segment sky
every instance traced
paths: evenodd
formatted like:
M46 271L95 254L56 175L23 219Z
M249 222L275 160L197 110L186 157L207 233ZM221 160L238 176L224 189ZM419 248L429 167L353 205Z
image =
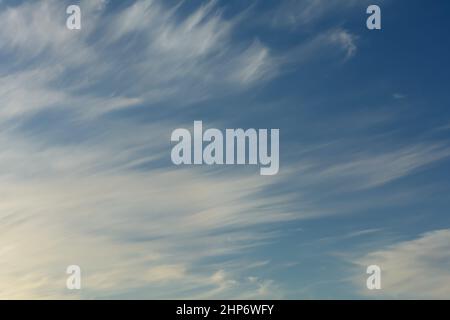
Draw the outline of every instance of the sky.
M150 1L144 0L22 1L2 0L0 10L0 299L450 299L450 139L449 78L448 1L337 0L229 1ZM170 159L172 130L191 127L196 119L209 128L280 128L280 172L274 176L261 176L255 166L174 166ZM81 6L82 30L66 29L66 8L73 3ZM66 267L77 264L82 269L82 290L66 289ZM368 30L366 9L371 3L381 6L382 30ZM366 269L370 265L381 266L381 290L366 289Z

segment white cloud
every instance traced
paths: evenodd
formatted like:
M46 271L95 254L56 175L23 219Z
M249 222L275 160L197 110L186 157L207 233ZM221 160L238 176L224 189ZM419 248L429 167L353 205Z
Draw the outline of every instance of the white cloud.
M355 53L357 48L355 44L355 36L344 30L338 30L330 34L330 41L337 44L346 51L346 58L348 58L352 57Z
M161 1L140 0L120 11L108 12L104 1L81 3L84 19L82 30L76 32L65 29L64 3L52 0L20 4L0 12L0 19L4 25L0 31L0 40L3 44L1 52L13 60L13 69L3 66L0 70L0 80L4 89L0 91L0 113L5 118L37 111L50 106L75 109L81 114L93 116L124 107L140 105L153 106L160 102L172 101L180 107L211 97L247 89L271 79L279 74L282 67L291 68L294 61L304 63L321 53L332 52L336 48L344 52L347 57L352 56L356 49L353 35L344 30L338 29L323 33L288 53L276 52L259 40L253 39L237 41L233 36L239 29L240 17L224 18L222 10L215 1L208 2L184 17L179 12L179 7L168 8Z
M287 53L274 58L277 62L281 71L288 72L293 69L293 66L298 67L311 62L318 61L341 61L343 56L346 60L354 56L357 50L356 36L344 29L340 28L332 28L332 29L316 34L309 39L302 42Z
M149 140L142 132L162 133L164 125L141 128L134 126L135 134L124 137L117 131L98 136L78 146L66 146L42 147L5 131L0 142L0 191L2 195L0 206L0 261L3 266L0 272L0 298L70 298L74 294L65 290L65 268L74 263L82 267L84 288L81 298L105 297L157 286L159 290L150 290L148 296L161 297L168 293L171 286L182 285L184 290L199 294L212 290L210 294L231 295L241 291L239 286L224 289L210 276L222 269L212 265L202 265L203 271L197 272L195 266L204 258L236 254L270 240L274 234L258 232L251 227L270 223L295 219L295 214L278 210L261 210L277 198L259 196L259 192L277 180L268 180L258 175L227 175L218 177L201 171L178 168L159 170L136 171L132 169L133 164L150 160L146 154L139 155L142 149L155 150L162 139ZM228 278L238 276L239 267L233 267L226 270ZM248 286L255 289L254 295L260 286Z
M0 73L2 88L0 98L3 102L0 111L3 117L15 116L56 105L60 108L78 108L81 112L95 115L120 107L140 104L153 105L157 102L172 100L182 106L231 89L238 90L241 84L256 85L275 69L266 46L260 42L239 42L232 40L232 33L237 29L237 20L225 19L214 0L195 10L185 18L180 15L176 7L168 8L160 1L138 1L121 11L110 13L104 10L106 6L104 1L81 3L84 20L82 30L74 32L65 28L65 10L64 3L52 0L26 3L0 11L0 18L4 23L0 33L2 52L13 60L14 72L4 66ZM241 67L250 63L252 67L243 75Z
M334 181L346 181L349 190L355 190L379 187L414 173L450 156L450 150L447 145L437 144L416 144L418 145L405 146L397 150L387 150L371 154L370 152L353 153L345 157L343 161L329 165L318 166L321 168L315 167L305 178L309 177L312 181L322 182L327 181L331 183Z
M289 0L280 2L278 8L271 15L272 25L275 27L287 27L291 28L304 27L311 25L320 21L327 17L333 16L338 16L342 13L348 13L349 9L359 6L363 7L369 5L371 1L365 0L344 0L346 1L338 0Z
M270 203L270 198L258 194L274 182L252 174L217 176L188 169L136 170L137 166L159 159L169 143L168 134L179 123L139 124L101 122L96 116L111 110L139 104L152 105L159 101L177 100L181 106L226 89L241 90L241 84L254 85L268 75L270 60L267 48L261 42L237 43L230 38L237 22L224 18L215 2L210 2L182 18L176 8L166 8L162 2L140 1L122 11L107 14L105 1L81 2L83 19L81 32L70 32L65 27L65 7L63 2L48 0L18 5L1 11L0 18L6 24L0 31L1 53L13 61L12 65L0 65L0 112L3 129L0 138L0 188L2 195L0 206L0 283L0 298L67 298L79 296L65 290L66 266L80 264L83 274L83 297L102 297L136 291L149 286L160 290L147 290L148 294L158 298L167 294L172 286L183 286L183 290L197 293L220 288L217 294L232 295L239 287L224 288L216 276L221 268L204 264L202 273L194 268L202 258L235 254L269 240L272 234L259 232L250 227L295 218L290 212L260 209ZM23 119L47 108L68 112L66 123L78 129L80 123L98 126L86 139L73 144L56 144L42 136L24 133L17 129ZM242 63L252 63L253 56L257 62L240 77ZM227 277L238 277L238 267L224 271ZM256 294L260 286L248 285L248 293Z
M65 27L65 7L61 1L49 0L24 3L0 12L0 31L1 53L14 62L0 65L0 113L2 128L0 139L0 268L0 298L68 298L78 296L65 290L66 265L75 264L81 265L84 275L82 297L102 297L144 290L155 298L183 290L177 297L281 297L283 292L271 279L262 279L240 270L252 261L233 266L222 267L203 263L200 272L195 268L206 258L236 254L271 240L277 233L259 231L257 227L308 216L313 217L315 213L288 210L286 204L303 196L296 192L271 197L261 192L287 180L282 174L269 180L254 173L214 174L210 172L176 168L137 170L137 166L161 159L161 153L169 140L168 132L180 125L174 120L151 124L94 122L105 112L131 106L156 107L158 102L176 101L174 110L213 95L239 92L276 76L283 66L297 62L304 63L332 47L350 57L355 51L354 37L345 30L336 29L320 34L286 55L277 53L260 40L238 41L232 37L239 27L237 19L225 17L215 1L209 2L184 17L174 8L168 8L160 1L139 1L122 11L109 13L105 1L82 1L84 21L81 32L70 32ZM420 148L335 166L323 174L339 178L354 174L362 176L363 186L381 185L446 156L434 149ZM27 117L48 108L66 111L75 118L65 121L75 127L82 122L96 127L85 140L69 145L57 145L49 138L13 130ZM382 175L372 167L389 162L388 172ZM285 167L286 175L298 170Z
M250 84L260 80L267 79L273 77L277 72L273 70L276 65L270 56L269 49L263 46L259 41L255 41L244 53L237 66L236 67L236 72L232 76L232 80L235 79L240 83L245 84Z
M398 100L407 98L407 96L401 93L394 93L393 96L393 98Z
M415 299L450 299L450 229L444 229L426 233L415 239L397 243L383 249L373 251L355 261L360 268L358 269L363 275L368 265L377 265L381 267L382 271L382 290L370 291L364 288L365 284L365 280L360 276L355 276L355 282L359 287L362 294L373 297L378 296L388 298Z

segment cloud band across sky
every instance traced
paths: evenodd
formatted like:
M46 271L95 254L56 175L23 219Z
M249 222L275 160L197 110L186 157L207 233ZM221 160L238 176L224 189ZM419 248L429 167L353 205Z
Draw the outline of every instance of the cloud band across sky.
M390 45L399 38L392 21L382 40L364 28L366 1L283 1L267 5L249 1L229 2L119 1L89 0L78 2L83 12L82 30L68 30L65 25L67 1L0 1L0 298L172 298L372 298L373 294L363 289L366 263L378 263L386 272L384 290L376 297L413 298L448 298L448 233L450 222L446 213L450 148L448 138L449 113L441 111L450 99L438 85L440 75L438 66L428 61L435 74L422 73L428 84L415 91L417 75L408 78L408 64L429 59L418 52L406 61L400 53L395 68L381 57L401 48ZM170 160L170 135L175 128L188 128L199 118L208 128L280 128L280 174L264 178L255 167L175 167ZM76 264L83 269L83 289L75 292L65 288L66 266ZM391 12L400 12L398 6L384 1ZM405 48L414 40L403 38ZM430 48L429 56L440 54Z

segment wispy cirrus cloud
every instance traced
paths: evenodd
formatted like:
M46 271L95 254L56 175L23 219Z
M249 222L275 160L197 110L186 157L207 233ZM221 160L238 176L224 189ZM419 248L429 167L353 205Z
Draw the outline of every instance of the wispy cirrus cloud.
M390 151L374 154L353 154L351 158L340 164L334 164L319 173L314 175L317 179L343 179L348 180L347 184L350 188L361 189L378 187L396 180L415 172L446 158L450 157L450 150L448 146L444 144L438 144L434 145L426 144L418 144Z
M108 120L101 116L112 110L138 105L142 108L154 107L156 102L176 101L181 105L202 99L220 89L239 91L241 85L250 86L257 84L270 72L270 54L262 42L239 43L233 40L231 34L237 23L224 18L215 2L209 2L184 16L156 1L137 1L122 10L106 12L108 5L103 1L81 3L84 18L81 32L69 32L64 25L66 3L48 0L2 8L0 16L6 24L0 33L3 46L0 54L13 62L0 68L0 95L2 122L0 187L3 197L0 207L1 249L0 259L5 266L0 273L1 285L0 296L6 298L37 298L104 297L116 295L136 295L143 289L146 297L163 297L182 285L184 290L176 297L186 297L207 292L212 297L247 293L251 296L265 295L269 280L239 282L235 277L246 278L236 270L204 265L199 272L196 267L202 259L232 255L270 240L271 234L262 233L252 227L293 219L292 213L260 210L271 203L256 195L271 182L250 175L219 177L207 173L156 167L153 163L161 161L169 148L170 131L179 125L178 120L146 123ZM65 289L65 268L70 264L80 264L84 273L84 289L81 295L73 295ZM58 121L50 121L52 113L58 114Z
M0 298L96 298L101 297L186 298L279 298L285 295L284 287L269 276L258 274L258 268L270 266L273 261L258 264L258 259L239 256L280 238L282 232L276 225L306 218L316 218L348 211L356 201L338 207L332 201L324 205L320 198L337 184L351 184L350 192L381 187L446 158L448 148L443 145L414 145L395 151L384 149L371 153L342 152L347 156L337 159L317 154L283 165L279 176L267 179L255 175L251 168L237 172L231 169L187 168L183 169L168 167L170 131L191 122L192 103L220 97L237 96L318 59L339 63L354 56L357 50L356 36L338 24L294 44L286 53L259 36L238 37L242 19L225 13L225 5L213 0L195 8L185 8L182 2L172 8L160 1L135 1L118 9L106 1L82 1L83 30L72 32L65 29L65 9L68 2L48 0L1 7L0 54L6 63L0 63L0 191L2 198L0 205ZM78 295L65 290L65 268L70 264L79 264L83 271L83 291ZM310 14L326 2L306 1ZM127 109L140 110L138 119L119 113ZM170 117L159 117L162 110L169 111ZM235 110L252 112L238 105ZM219 126L225 127L230 123L224 120Z
M382 290L370 291L359 286L361 294L368 296L375 296L389 298L418 299L449 299L450 295L450 229L444 229L424 233L417 238L398 242L383 248L375 249L363 256L354 260L354 263L362 269L374 264L379 266L382 270ZM355 277L355 282L361 285L365 283L360 277Z
M280 70L286 63L291 64L293 60L306 62L316 56L318 52L327 52L330 46L343 50L347 57L352 56L356 49L353 36L345 30L328 31L318 35L292 52L289 56L271 49L256 37L251 41L238 41L233 38L241 21L239 17L225 19L218 4L212 0L187 15L179 15L179 7L167 8L158 1L137 1L120 11L106 13L104 1L82 2L84 21L83 28L80 32L66 30L63 14L66 3L49 0L40 3L28 3L4 9L0 15L6 26L0 31L0 38L3 44L2 53L14 68L3 66L0 72L0 79L8 88L2 96L4 103L3 116L19 115L26 111L33 112L49 106L72 108L86 114L97 114L136 105L149 105L170 101L183 105L251 87L269 80L278 75ZM133 85L123 86L123 82Z
M362 0L348 0L344 1L336 0L290 0L281 2L280 3L271 16L272 25L275 27L292 28L303 27L318 23L331 15L340 16L341 12L346 12L350 9L356 6L362 7L370 4L370 1Z

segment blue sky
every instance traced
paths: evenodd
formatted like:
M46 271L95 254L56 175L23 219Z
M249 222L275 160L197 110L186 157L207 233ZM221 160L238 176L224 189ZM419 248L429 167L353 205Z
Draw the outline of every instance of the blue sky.
M0 298L176 298L262 298L309 299L450 298L450 221L449 217L450 121L448 79L450 48L446 13L450 10L449 2L337 0L233 1L4 1L0 1L0 265ZM255 166L177 167L170 162L170 132L179 127L191 128L194 120L201 120L207 128L280 128L280 172L277 176L262 177ZM67 265L80 265L83 274L81 291L68 291L65 287ZM67 5L79 4L82 11L82 30L72 32L65 27ZM366 7L376 3L382 8L382 30L372 32L366 28ZM366 266L374 264L382 268L382 291L366 290Z

